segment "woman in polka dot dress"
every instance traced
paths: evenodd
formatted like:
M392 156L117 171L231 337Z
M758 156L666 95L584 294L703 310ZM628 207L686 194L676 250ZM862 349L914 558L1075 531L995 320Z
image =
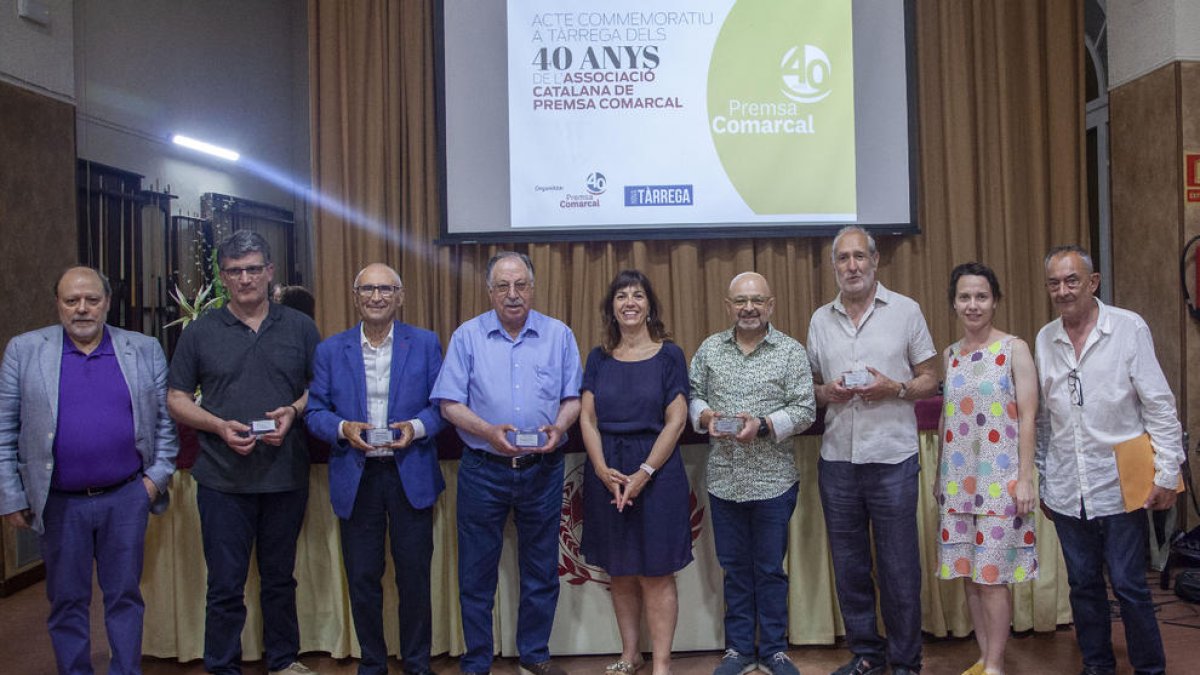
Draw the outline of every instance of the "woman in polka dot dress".
M1001 291L994 272L983 264L971 262L957 266L952 273L948 296L963 328L963 337L945 351L945 388L936 496L941 510L939 534L939 577L946 580L964 576L968 604L981 657L964 675L998 674L1003 672L1004 651L1011 624L1012 602L1007 584L1036 578L1038 568L1032 510L1037 500L1034 481L1035 418L1038 398L1035 366L1027 343L992 326Z

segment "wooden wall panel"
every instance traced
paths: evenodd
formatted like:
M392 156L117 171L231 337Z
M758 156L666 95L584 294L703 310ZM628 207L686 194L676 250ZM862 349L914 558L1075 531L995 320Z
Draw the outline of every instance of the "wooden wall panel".
M5 344L15 335L56 321L51 285L62 270L77 259L77 238L75 184L75 107L0 81L0 290L0 344Z
M1182 155L1187 152L1200 153L1200 63L1179 63L1180 110L1180 127L1181 147L1176 160L1180 174L1177 184L1182 183L1183 164ZM1186 405L1181 405L1188 421L1200 421L1200 322L1185 316L1182 333L1186 348L1183 352L1188 366L1184 369ZM1192 237L1200 234L1200 204L1185 204L1181 194L1178 202L1182 220L1181 244ZM1200 289L1192 290L1193 302L1200 301L1197 296ZM1195 279L1196 273L1194 266L1189 272L1191 277ZM1192 430L1194 439L1198 436L1197 430Z
M1176 396L1180 398L1181 417L1185 417L1186 374L1183 369L1183 332L1186 313L1178 280L1178 258L1183 236L1180 214L1179 98L1177 84L1178 64L1169 64L1110 92L1113 281L1114 301L1119 306L1140 313L1151 327L1159 360Z

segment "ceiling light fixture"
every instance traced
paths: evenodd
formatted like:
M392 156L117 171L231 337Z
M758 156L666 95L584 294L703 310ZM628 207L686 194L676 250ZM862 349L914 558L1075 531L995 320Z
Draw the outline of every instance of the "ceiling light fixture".
M172 143L218 157L230 161L237 162L240 156L236 151L231 150L202 141L185 136L177 134L172 137Z

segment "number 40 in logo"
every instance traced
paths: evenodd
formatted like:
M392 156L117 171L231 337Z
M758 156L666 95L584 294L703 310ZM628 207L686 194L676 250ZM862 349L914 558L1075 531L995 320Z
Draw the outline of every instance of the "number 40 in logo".
M795 45L785 53L780 63L783 86L782 94L795 101L801 103L814 103L822 100L830 94L828 79L831 71L831 65L828 57L823 50L813 45L804 45L803 48Z
M603 194L606 190L606 179L603 173L597 172L593 172L588 175L585 183L587 191L593 195L598 195Z

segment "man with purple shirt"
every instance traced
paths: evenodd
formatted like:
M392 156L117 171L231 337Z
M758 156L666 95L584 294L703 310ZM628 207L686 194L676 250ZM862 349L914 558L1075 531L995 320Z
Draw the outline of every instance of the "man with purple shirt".
M106 278L89 267L67 269L54 288L60 324L16 336L7 346L0 371L0 512L11 526L38 531L47 575L47 593L51 606L49 629L60 673L92 673L89 618L93 563L104 596L106 624L111 654L110 674L139 673L144 606L139 589L148 512L160 513L167 508L167 490L179 445L166 406L167 364L160 345L150 337L105 325L112 290Z

